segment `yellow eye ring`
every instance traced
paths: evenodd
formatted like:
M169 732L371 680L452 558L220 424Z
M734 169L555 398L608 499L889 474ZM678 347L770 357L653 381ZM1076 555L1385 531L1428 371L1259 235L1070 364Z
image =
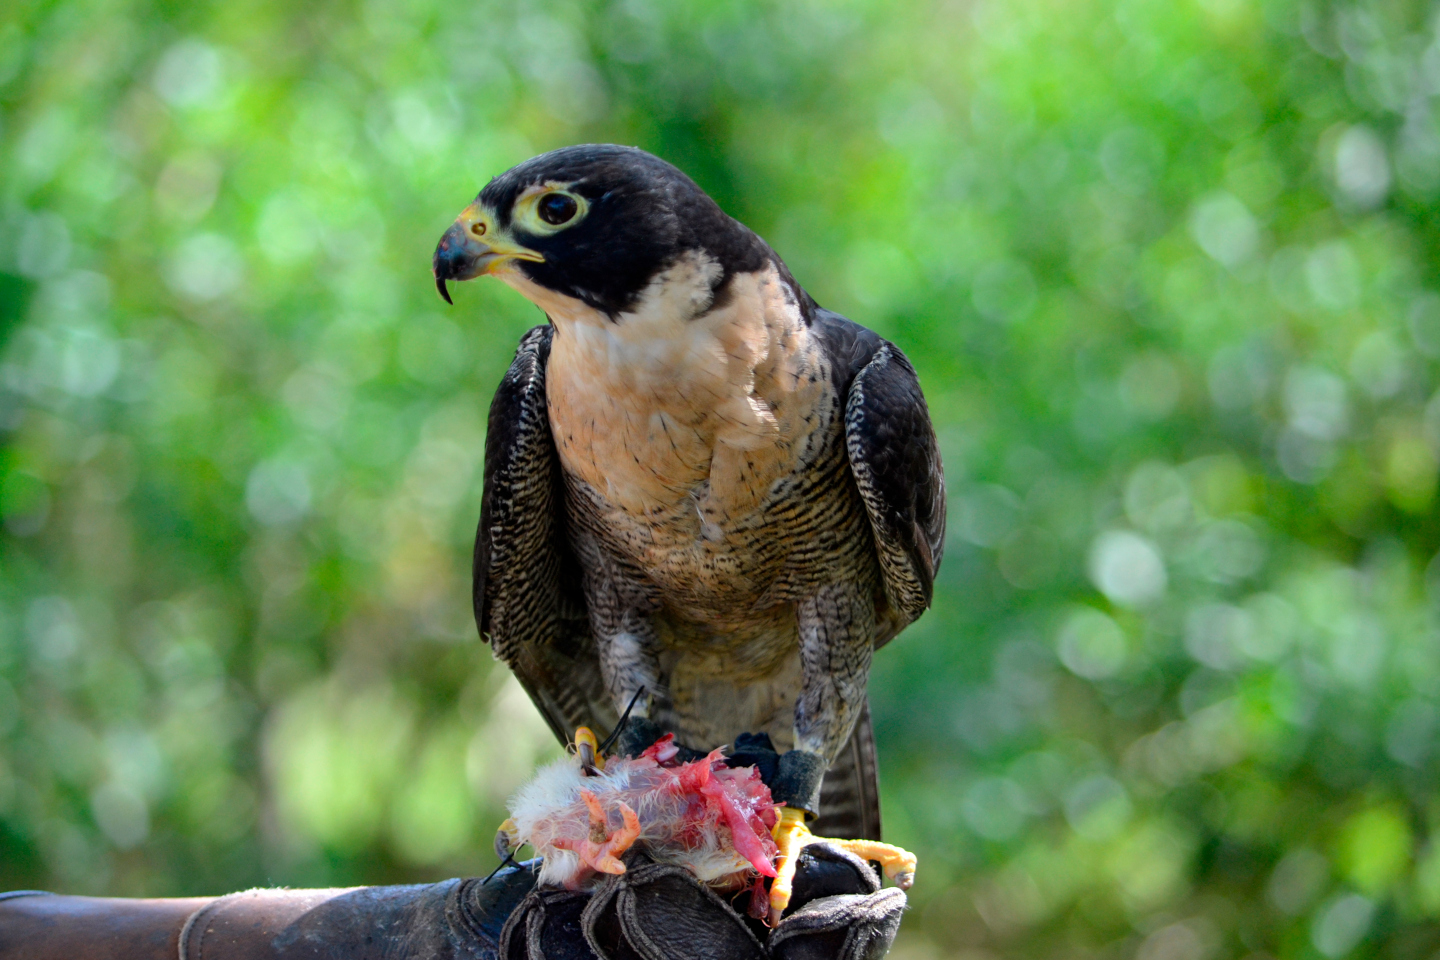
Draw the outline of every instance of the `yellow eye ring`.
M547 183L531 189L516 202L511 218L518 229L533 235L553 235L580 222L588 214L588 201L581 195L569 189L567 184Z

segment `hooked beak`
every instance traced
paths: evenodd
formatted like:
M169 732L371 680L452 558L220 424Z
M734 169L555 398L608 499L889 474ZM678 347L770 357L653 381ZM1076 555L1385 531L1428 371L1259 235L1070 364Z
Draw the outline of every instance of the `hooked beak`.
M495 228L493 220L477 203L466 208L441 238L433 257L432 268L438 292L445 301L453 304L446 285L449 280L462 281L497 272L512 260L543 262L544 257L537 252L519 245Z

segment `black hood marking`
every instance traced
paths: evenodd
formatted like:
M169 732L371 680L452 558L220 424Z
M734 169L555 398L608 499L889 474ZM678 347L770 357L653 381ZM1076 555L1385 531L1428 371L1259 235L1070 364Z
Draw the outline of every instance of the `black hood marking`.
M723 212L707 194L678 168L638 148L610 145L582 145L558 149L527 161L491 180L478 199L495 213L500 227L509 230L517 242L544 255L545 263L519 261L516 267L535 283L579 300L613 318L633 307L653 278L689 252L700 251L720 264L721 272L712 287L712 310L728 301L730 279L734 274L756 271L773 262L803 304L807 300L771 248L755 233ZM528 188L547 182L566 183L589 202L589 214L574 226L544 237L513 226L511 214L515 201Z

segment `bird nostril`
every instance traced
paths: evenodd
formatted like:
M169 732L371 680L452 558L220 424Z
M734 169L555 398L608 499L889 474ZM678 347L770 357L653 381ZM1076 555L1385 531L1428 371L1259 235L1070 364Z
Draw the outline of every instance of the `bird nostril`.
M486 232L486 224L482 222L477 222L470 227L471 231L476 237L483 236Z

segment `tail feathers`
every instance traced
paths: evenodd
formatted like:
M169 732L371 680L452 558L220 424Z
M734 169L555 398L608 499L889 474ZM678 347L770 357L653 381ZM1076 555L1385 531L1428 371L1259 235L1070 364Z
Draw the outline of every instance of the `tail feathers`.
M822 785L819 817L810 827L815 835L840 839L856 839L881 840L881 815L878 788L878 764L868 702L847 743L827 772Z

